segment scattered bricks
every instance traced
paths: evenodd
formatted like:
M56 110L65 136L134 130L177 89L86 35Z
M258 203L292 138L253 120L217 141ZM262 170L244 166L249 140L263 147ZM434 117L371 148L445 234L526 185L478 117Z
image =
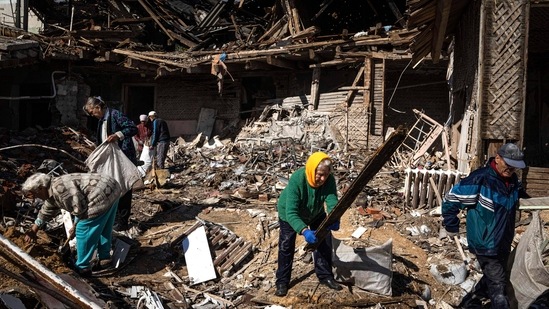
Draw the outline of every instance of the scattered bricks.
M269 195L267 194L259 194L258 196L258 200L261 202L268 202L269 200Z

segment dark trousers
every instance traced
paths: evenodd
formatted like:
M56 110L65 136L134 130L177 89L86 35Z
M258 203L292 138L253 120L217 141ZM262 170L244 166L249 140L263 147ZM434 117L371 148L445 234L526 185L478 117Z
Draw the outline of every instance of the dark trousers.
M158 168L163 169L164 169L166 157L167 157L167 153L169 149L170 142L168 141L159 141L156 148L157 153L156 154L156 158L157 162L156 163Z
M297 234L290 225L290 224L279 219L280 227L278 253L278 268L276 272L276 285L282 284L289 285L291 278L292 267L295 248L295 243ZM327 237L322 241L313 253L315 272L319 280L333 279L332 268L332 258L331 233L329 233ZM311 230L316 230L324 218L324 216L314 221L310 226Z
M132 192L131 188L129 191L122 196L119 200L117 213L115 222L119 224L126 225L129 223L129 218L131 214Z
M477 255L477 259L481 267L484 276L481 279L476 285L472 293L475 297L465 304L463 304L463 308L482 308L481 303L479 298L483 298L488 297L491 301L491 308L504 309L509 309L509 302L505 293L507 280L507 275L506 271L509 254L501 254L497 256L487 256Z

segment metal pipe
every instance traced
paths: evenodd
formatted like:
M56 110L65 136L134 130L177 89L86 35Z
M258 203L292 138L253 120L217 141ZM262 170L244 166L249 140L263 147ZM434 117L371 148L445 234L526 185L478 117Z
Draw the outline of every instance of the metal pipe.
M55 74L67 73L64 71L53 71L51 75L51 78L53 90L53 95L47 96L20 96L14 97L4 96L0 96L0 100L21 100L40 99L51 99L56 97L57 95L56 87L54 77Z

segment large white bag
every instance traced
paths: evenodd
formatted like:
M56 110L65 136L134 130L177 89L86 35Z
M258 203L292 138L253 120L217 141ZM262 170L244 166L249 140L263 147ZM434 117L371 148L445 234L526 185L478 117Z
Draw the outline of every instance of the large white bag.
M334 276L335 280L346 283L350 283L359 288L364 290L383 295L392 296L392 238L380 246L364 248L355 248L346 245L340 240L333 237L332 246L333 244L333 260Z
M514 252L514 259L510 275L511 289L509 292L510 296L511 308L527 309L540 296L549 290L549 265L544 265L542 254L546 249L547 243L544 236L542 222L539 215L539 210L532 213L532 219L526 231L521 237L519 242Z
M136 166L126 156L119 147L117 143L101 143L90 155L85 162L86 166L93 172L108 175L112 177L118 181L122 189L121 196L131 189L135 189L143 187L144 185Z
M143 163L143 164L137 167L141 177L145 177L147 173L150 169L152 166L152 161L154 154L154 148L152 151L149 146L144 146L142 152L140 156L140 161L144 162Z

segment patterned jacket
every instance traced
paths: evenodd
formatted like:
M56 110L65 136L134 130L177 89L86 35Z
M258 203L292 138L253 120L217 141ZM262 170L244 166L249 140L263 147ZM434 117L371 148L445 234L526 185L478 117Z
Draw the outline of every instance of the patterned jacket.
M461 209L467 209L466 228L469 249L473 254L492 256L509 252L514 235L515 225L515 214L518 204L519 198L526 195L522 189L522 185L515 173L507 182L500 176L496 172L490 165L492 157L486 166L476 170L453 187L451 191L445 196L442 207L443 224L448 232L458 232L460 220L457 216Z
M323 214L331 212L338 202L336 181L334 176L330 175L324 184L320 187L315 189L308 184L305 174L305 167L301 167L292 174L286 187L281 193L277 205L279 218L283 221L288 222L293 229L298 233L321 216ZM327 211L324 210L324 203L326 203Z
M35 223L40 227L57 215L61 208L69 212L80 220L97 217L109 210L116 200L120 197L121 191L120 185L115 179L105 175L94 173L74 173L60 176L52 179L49 191L50 197L44 203L40 210Z
M107 135L110 135L120 131L123 134L124 138L119 140L119 146L126 156L135 164L137 163L136 152L133 142L132 137L138 133L138 130L134 122L121 112L115 109L107 108L105 112L106 113L107 129ZM97 132L97 145L103 143L101 131L104 119L100 119L98 123Z

